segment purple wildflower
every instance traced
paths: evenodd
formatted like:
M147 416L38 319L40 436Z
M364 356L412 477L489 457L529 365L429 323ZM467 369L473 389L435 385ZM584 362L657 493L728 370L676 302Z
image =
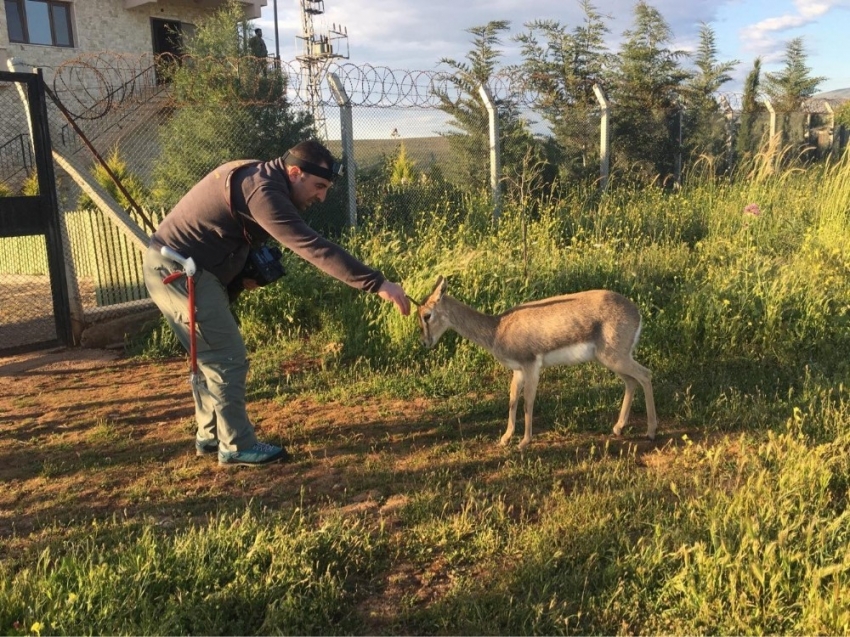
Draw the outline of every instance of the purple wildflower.
M761 211L757 203L750 203L743 210L744 214L747 214L753 216L761 216Z

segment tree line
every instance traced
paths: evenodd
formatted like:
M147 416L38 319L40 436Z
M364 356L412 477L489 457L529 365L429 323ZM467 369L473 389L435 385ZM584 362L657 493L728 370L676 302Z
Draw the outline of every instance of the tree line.
M440 62L452 69L455 84L465 95L460 101L441 94L441 109L450 115L454 131L447 135L457 155L467 158L465 179L483 186L488 174L475 167L487 153L487 113L475 89L500 73L513 73L537 96L534 110L544 121L551 135L534 136L521 116L518 97L502 99L499 116L505 174L521 173L531 154L566 181L598 176L599 104L592 87L598 85L613 104L614 170L638 178L641 182L664 181L677 171L676 158L689 162L705 157L718 171L726 170L735 155L740 161L757 153L765 138L765 108L759 98L763 94L783 118L798 110L825 78L812 75L802 37L787 42L782 69L774 73L763 73L761 57L756 58L746 79L741 107L733 122L719 92L740 60L719 60L715 32L709 24L701 24L698 47L692 54L672 47L673 33L659 10L642 0L634 5L632 26L622 33L622 45L616 53L606 46L610 20L589 0L582 0L583 21L574 28L552 19L538 19L525 23L521 32L509 37L520 45L521 63L502 68L502 45L512 25L499 19L467 30L472 36L472 47L464 60L445 58ZM730 154L730 126L735 126L734 145Z

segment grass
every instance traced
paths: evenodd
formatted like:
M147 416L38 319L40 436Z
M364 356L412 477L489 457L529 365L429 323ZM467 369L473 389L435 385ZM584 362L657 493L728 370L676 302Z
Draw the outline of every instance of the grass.
M328 407L283 435L305 451L293 470L302 487L299 496L269 509L260 501L246 504L216 485L220 506L164 527L146 516L87 519L36 538L19 538L20 553L5 557L0 574L0 631L5 633L226 634L270 633L329 634L843 634L850 630L849 507L850 342L850 158L836 164L782 173L755 164L749 178L726 183L691 179L679 192L612 190L590 210L580 194L563 196L535 214L508 206L497 229L475 210L455 225L437 215L422 217L414 230L363 229L344 238L347 249L401 280L412 297L424 297L439 274L448 276L450 294L491 313L531 298L595 287L614 288L638 302L646 322L636 357L653 370L661 438L656 445L608 438L623 392L619 378L594 365L545 371L539 392L535 441L526 453L494 447L506 418L509 374L484 353L457 337L447 336L433 352L419 349L415 325L375 298L348 290L293 259L287 280L241 301L238 309L254 361L248 397L286 409ZM193 475L188 465L169 480L152 476L130 494L138 500L153 492L165 507L181 502L180 477ZM98 421L89 436L90 444L124 440L113 421ZM368 408L367 436L336 416ZM638 396L631 427L640 432L643 402ZM168 341L160 332L149 341L149 357ZM55 459L44 476L62 474L69 466ZM743 212L757 202L760 215Z
M356 154L355 159L359 169L368 169L381 163L385 158L393 155L401 144L403 144L410 159L415 162L417 167L422 170L433 164L444 164L449 152L448 140L444 137L431 137L396 139L358 139L356 145ZM342 155L341 143L332 141L327 145L337 158Z

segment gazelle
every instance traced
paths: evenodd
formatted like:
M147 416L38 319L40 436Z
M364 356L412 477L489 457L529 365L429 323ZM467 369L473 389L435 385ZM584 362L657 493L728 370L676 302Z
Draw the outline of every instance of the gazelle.
M613 434L620 435L627 423L634 394L639 383L643 388L647 412L647 437L654 440L657 424L650 371L632 359L632 352L638 341L642 323L638 308L629 300L616 292L604 290L591 290L524 303L496 316L482 313L445 294L447 283L440 275L433 291L418 308L422 345L433 348L447 329L452 328L459 334L489 351L500 362L513 371L511 386L508 425L500 440L500 445L506 445L514 434L519 393L524 387L525 434L519 445L520 450L531 442L533 409L541 368L559 365L571 365L595 359L622 378L626 385L625 394Z

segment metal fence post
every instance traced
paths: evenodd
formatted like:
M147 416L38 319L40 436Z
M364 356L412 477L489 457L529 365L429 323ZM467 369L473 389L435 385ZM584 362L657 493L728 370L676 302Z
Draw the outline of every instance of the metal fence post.
M593 84L593 90L601 108L600 131L600 184L603 191L607 189L610 170L610 104L601 88L598 84Z
M675 157L675 176L674 174L676 188L681 187L682 165L683 132L683 127L684 108L679 104L677 112L678 124L677 143Z
M735 115L734 111L725 95L721 95L719 101L723 111L725 123L724 124L725 138L724 142L727 158L727 171L731 171L735 163L734 147L735 137L735 124L734 126Z
M484 102L488 112L489 126L490 181L493 203L493 221L498 221L501 211L501 166L499 136L498 113L491 93L488 87L482 84L479 88L479 92Z
M63 294L68 303L70 324L64 338L74 345L78 345L86 322L80 292L78 278L71 248L71 241L64 212L59 210L53 166L50 162L40 170L36 169L40 196L49 197L57 213L58 228L62 246L62 267L64 279ZM16 83L20 99L27 115L26 119L29 132L29 149L33 158L37 155L36 142L37 136L34 127L34 105L22 83ZM42 96L45 86L43 71L39 68L29 67L15 57L7 61L8 68L14 73L32 73L37 75ZM53 146L49 141L49 129L46 103L40 105L43 110L43 128L42 137L48 141L48 156ZM44 175L45 170L49 175Z
M777 132L777 123L776 112L769 98L765 96L763 97L763 101L770 114L770 122L769 137L772 141Z
M826 154L830 154L834 151L835 131L835 111L829 102L825 100L824 103L825 108L829 116L829 123L827 131L828 132L827 143L827 149Z
M356 168L354 160L353 121L351 103L350 99L345 90L343 84L336 73L329 73L328 83L340 109L341 135L342 149L348 188L348 223L350 227L357 227L356 179Z

